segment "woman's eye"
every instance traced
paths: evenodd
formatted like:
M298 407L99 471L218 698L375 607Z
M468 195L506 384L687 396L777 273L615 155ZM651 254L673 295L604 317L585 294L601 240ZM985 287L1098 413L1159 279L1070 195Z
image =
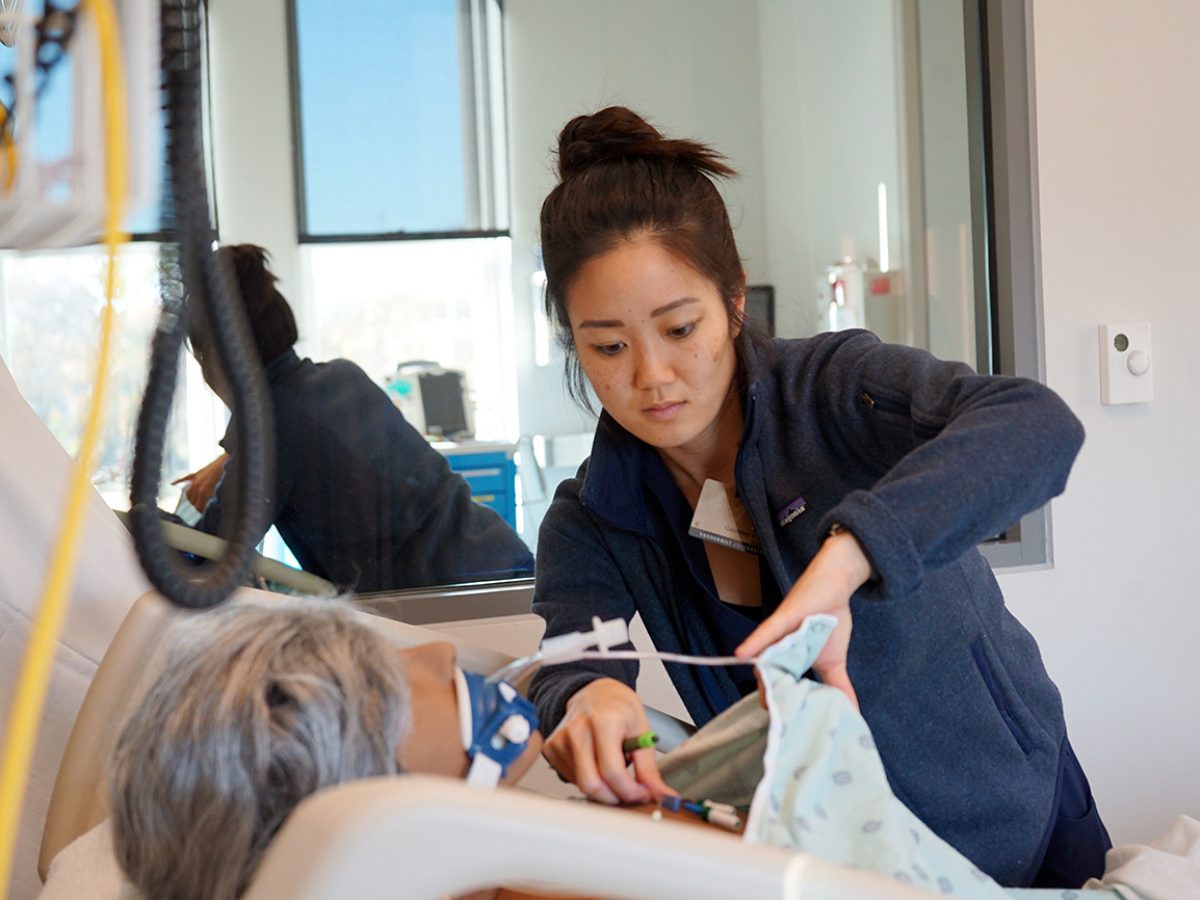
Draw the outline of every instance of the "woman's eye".
M615 356L624 348L624 344L620 342L616 342L611 344L593 345L594 349L602 355L607 356Z
M669 329L668 334L671 338L680 339L688 337L693 333L696 327L696 323L692 322Z

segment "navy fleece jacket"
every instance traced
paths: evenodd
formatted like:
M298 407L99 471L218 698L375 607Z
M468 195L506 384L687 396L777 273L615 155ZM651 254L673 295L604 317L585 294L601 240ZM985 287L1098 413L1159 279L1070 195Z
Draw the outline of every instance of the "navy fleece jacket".
M921 350L882 343L868 332L849 331L775 343L745 352L744 434L736 465L737 488L763 543L765 566L784 595L802 572L835 522L856 534L878 576L855 593L848 671L898 797L939 834L1003 884L1027 884L1050 820L1065 726L1059 694L1044 668L1035 640L1008 611L989 566L976 547L1061 492L1084 436L1080 423L1053 391L1031 380L978 375L964 364L941 361ZM591 456L575 478L562 483L540 530L534 608L547 622L547 636L588 628L592 616L629 618L639 612L658 650L708 654L729 652L729 637L720 632L687 542L662 500L657 453L602 414ZM530 690L547 734L557 725L572 694L598 676L635 684L636 663L583 663L542 669ZM696 724L704 724L742 693L727 671L670 664L667 670ZM806 511L785 525L783 512L802 496Z

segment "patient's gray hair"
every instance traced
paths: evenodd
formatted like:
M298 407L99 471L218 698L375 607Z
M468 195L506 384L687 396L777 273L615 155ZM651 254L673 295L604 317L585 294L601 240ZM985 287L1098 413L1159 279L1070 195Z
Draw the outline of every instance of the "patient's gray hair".
M397 650L338 601L288 600L261 605L231 604L195 615L175 633L163 669L124 728L116 747L111 790L114 843L117 858L128 879L152 900L232 900L244 891L269 842L301 799L320 789L354 779L397 773L396 750L407 728L408 689Z

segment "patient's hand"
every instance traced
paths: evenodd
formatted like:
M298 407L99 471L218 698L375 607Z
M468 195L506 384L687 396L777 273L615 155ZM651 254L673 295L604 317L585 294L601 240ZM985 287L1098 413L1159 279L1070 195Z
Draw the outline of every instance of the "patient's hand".
M632 753L633 773L629 773L622 743L626 738L637 737L650 729L643 705L634 691L615 679L603 678L592 682L574 694L567 704L565 717L545 742L543 754L562 777L574 783L589 798L606 803L645 803L675 793L663 781L656 764L654 748L646 748Z
M828 537L814 558L784 598L779 608L758 626L734 652L739 657L756 656L767 647L798 628L809 615L827 613L834 615L838 623L813 667L824 683L842 690L857 710L857 698L846 669L846 662L852 627L850 599L855 590L870 578L871 565L857 539L847 530Z
M225 464L229 459L228 453L224 453L202 468L174 480L172 484L188 483L184 493L192 507L202 513L214 494L217 486L223 476Z

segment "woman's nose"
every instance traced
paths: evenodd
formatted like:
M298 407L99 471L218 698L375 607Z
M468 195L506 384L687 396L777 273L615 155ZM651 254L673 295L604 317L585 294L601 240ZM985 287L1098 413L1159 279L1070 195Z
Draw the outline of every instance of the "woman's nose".
M634 386L639 389L651 389L669 383L672 379L672 370L665 356L653 348L644 348L637 351L636 356L634 376Z

